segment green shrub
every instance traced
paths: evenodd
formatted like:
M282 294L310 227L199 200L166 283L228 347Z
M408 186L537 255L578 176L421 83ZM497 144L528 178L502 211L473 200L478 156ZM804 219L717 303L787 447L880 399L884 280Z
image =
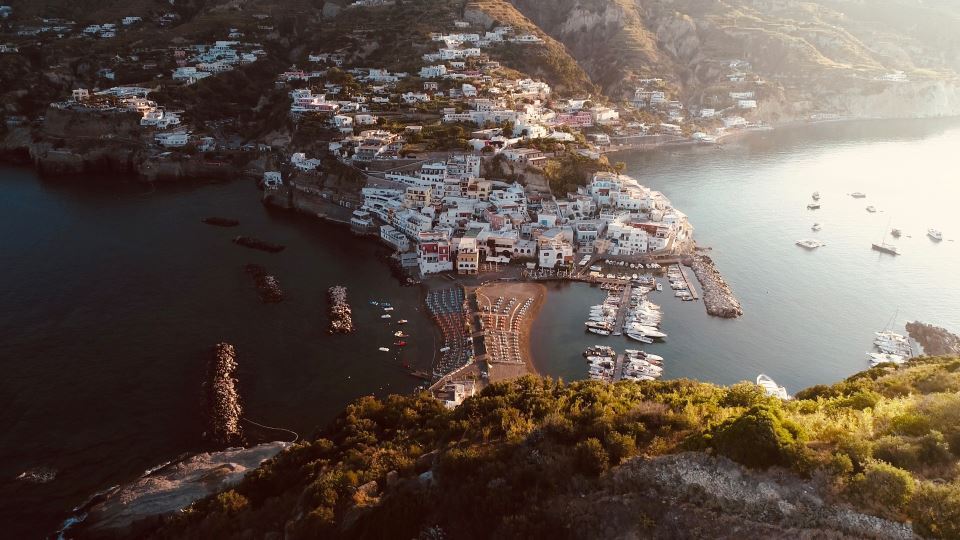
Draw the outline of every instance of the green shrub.
M855 476L851 483L849 488L852 494L862 500L868 505L880 510L891 509L897 511L903 509L910 498L915 488L914 478L906 471L881 461L876 461L867 465L865 472Z
M913 413L907 413L893 418L891 421L890 432L897 435L920 436L926 434L930 429L930 420L923 416Z
M949 463L953 459L949 447L942 433L933 431L921 437L905 437L889 436L880 438L875 442L874 457L904 469L917 471L926 466L937 466Z
M769 399L764 390L759 385L747 382L741 382L730 387L725 393L719 404L725 407L741 407L748 408L768 401Z
M609 455L612 464L617 465L623 461L633 456L636 452L636 443L633 437L613 431L606 436L606 450Z
M761 404L752 408L738 417L728 420L719 426L713 435L712 444L722 454L736 461L752 467L763 468L776 465L789 466L797 464L802 452L802 434L799 427L784 417L781 409Z
M945 538L960 538L960 485L955 484L945 484L923 483L913 497L909 506L908 513L913 522L914 532L924 537Z
M610 461L606 451L601 443L598 439L592 437L579 442L575 448L575 453L576 465L579 471L585 474L592 475L597 475L603 472L608 466Z

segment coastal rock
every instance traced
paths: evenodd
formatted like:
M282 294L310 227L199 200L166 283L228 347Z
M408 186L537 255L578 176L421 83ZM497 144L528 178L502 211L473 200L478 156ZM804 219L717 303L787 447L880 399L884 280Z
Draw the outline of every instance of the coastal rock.
M906 324L906 329L910 337L917 341L921 346L925 354L933 356L944 355L960 355L960 337L943 328L928 324L917 322L911 322Z
M737 318L743 314L742 308L732 291L716 268L711 258L704 255L696 255L692 263L692 267L703 288L703 300L709 315L725 318Z
M351 309L347 300L347 289L342 286L333 286L328 291L328 296L330 304L329 311L330 320L329 329L329 333L334 334L344 334L353 332L354 328Z
M144 518L166 514L185 508L195 501L236 484L249 472L288 447L291 443L278 441L247 448L236 448L219 452L198 454L162 468L112 492L90 509L83 527L101 531L123 529Z

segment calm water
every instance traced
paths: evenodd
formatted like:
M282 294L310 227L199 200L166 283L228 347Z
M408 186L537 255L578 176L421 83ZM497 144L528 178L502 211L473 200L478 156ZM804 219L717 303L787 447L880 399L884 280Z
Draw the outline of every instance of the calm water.
M433 345L433 327L419 311L419 289L400 287L376 256L376 244L354 240L344 229L327 226L305 217L266 211L254 186L245 182L148 191L142 187L40 181L28 170L0 169L0 370L0 527L5 538L33 538L55 530L70 509L98 490L139 476L146 468L201 447L203 400L201 386L208 349L220 339L237 345L241 394L250 420L307 433L330 420L347 402L365 393L410 392L419 382L402 372L400 361L376 348L393 343L392 329L379 319L380 311L366 303L372 298L388 300L397 307L393 319L409 318L411 364L427 367ZM349 336L326 335L326 289L333 284L348 285L359 332ZM288 297L282 304L261 305L243 264L258 262L277 276ZM287 251L273 255L236 246L230 240L235 234L251 234L288 245ZM49 466L59 471L54 481L40 486L13 480L23 469ZM237 229L223 229L200 224L201 216L227 215L243 221Z
M960 289L955 278L960 259L960 223L960 169L956 167L960 143L960 120L872 122L808 126L752 136L723 149L676 153L638 153L615 156L628 164L628 173L664 193L692 219L700 245L714 247L712 257L742 303L746 314L735 322L707 317L701 302L682 303L669 293L653 293L653 300L664 308L663 330L670 335L666 342L648 348L665 358L665 377L688 377L728 384L766 373L793 392L814 384L832 382L866 368L865 352L871 348L872 333L885 327L895 314L901 332L905 321L920 320L960 331ZM582 331L588 306L604 300L605 292L585 285L556 286L534 328L534 353L541 372L570 380L587 376L582 350L595 342L628 349L626 337L599 338ZM894 242L904 254L896 258L870 250L891 226L903 229L905 236ZM828 245L811 253L793 244L802 238L817 238ZM822 210L807 211L813 190L822 193ZM942 229L945 240L938 244L925 237L928 227ZM849 192L866 192L867 199L852 199ZM815 233L809 230L818 221L824 230ZM865 211L867 205L877 206L876 215Z

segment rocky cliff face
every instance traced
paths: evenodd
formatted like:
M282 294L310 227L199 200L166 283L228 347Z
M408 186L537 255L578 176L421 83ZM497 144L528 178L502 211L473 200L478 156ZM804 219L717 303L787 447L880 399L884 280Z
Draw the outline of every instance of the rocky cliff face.
M250 471L288 447L290 443L278 441L259 445L251 448L236 448L219 452L199 454L162 468L108 494L90 508L81 533L82 537L106 537L123 532L131 532L127 528L136 521L159 516L175 512L206 496L228 488L237 483Z

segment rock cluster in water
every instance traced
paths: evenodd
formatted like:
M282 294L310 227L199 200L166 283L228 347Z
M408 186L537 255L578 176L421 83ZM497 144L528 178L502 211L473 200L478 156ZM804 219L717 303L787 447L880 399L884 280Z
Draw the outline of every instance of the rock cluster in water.
M741 305L715 266L711 258L704 255L696 255L692 267L703 288L702 295L707 312L712 316L727 318L735 318L741 316L743 312Z
M265 303L273 303L280 302L283 298L283 293L275 276L268 274L266 270L263 266L255 264L247 264L244 268L247 272L253 276L261 301Z
M232 445L240 443L242 439L242 432L240 424L242 410L234 376L234 372L237 366L235 349L230 343L221 342L215 346L213 356L208 366L207 396L209 411L209 423L208 438L219 444Z
M347 301L347 289L342 286L335 286L328 289L328 294L330 305L330 325L329 332L332 334L343 334L352 332L354 328L351 309Z
M921 346L925 354L933 356L944 355L956 355L960 354L960 336L955 335L943 328L928 324L917 322L910 322L905 326L910 337L917 341Z

